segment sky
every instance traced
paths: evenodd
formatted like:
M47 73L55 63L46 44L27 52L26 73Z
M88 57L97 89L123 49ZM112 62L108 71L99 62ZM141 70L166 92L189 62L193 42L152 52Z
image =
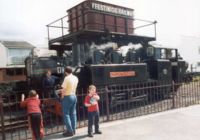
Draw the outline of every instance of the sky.
M143 19L152 21L157 20L157 39L156 43L160 44L164 46L176 47L180 49L188 49L188 46L184 46L185 43L183 43L185 37L195 38L200 39L200 0L113 0L115 1L107 0L101 0L101 1L123 6L134 9L134 17L139 19ZM34 45L39 47L44 45L47 40L47 30L46 25L53 21L62 17L66 15L66 10L79 3L84 0L0 0L0 39L13 40L23 40L28 41ZM140 32L142 33L142 29Z

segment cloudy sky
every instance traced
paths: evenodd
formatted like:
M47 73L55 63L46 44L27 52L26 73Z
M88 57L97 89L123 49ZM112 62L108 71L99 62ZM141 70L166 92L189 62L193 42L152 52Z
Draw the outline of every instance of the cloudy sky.
M0 0L0 39L15 40L23 40L28 41L37 46L43 46L47 37L47 30L46 25L51 22L57 19L66 15L66 10L79 3L84 0ZM157 28L157 43L168 46L177 47L185 43L182 43L183 39L182 37L188 36L192 37L199 39L200 37L200 0L113 0L115 1L107 0L103 0L101 1L106 2L131 8L135 10L134 14L135 18L150 20L154 21L154 20L158 21ZM181 49L186 49L182 47Z

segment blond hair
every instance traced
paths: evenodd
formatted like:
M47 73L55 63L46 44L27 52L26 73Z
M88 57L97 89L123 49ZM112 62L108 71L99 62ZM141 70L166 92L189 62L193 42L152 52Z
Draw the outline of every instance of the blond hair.
M34 90L30 90L29 93L29 97L36 97L37 96L37 92Z
M88 91L93 90L91 89L96 89L96 86L95 85L91 85L88 87Z

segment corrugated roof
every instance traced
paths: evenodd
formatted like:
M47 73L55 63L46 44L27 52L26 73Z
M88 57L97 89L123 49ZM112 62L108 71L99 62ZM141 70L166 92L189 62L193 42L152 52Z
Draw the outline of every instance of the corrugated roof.
M1 43L7 48L23 48L21 49L28 48L32 48L36 47L31 44L25 41L1 41L0 43Z

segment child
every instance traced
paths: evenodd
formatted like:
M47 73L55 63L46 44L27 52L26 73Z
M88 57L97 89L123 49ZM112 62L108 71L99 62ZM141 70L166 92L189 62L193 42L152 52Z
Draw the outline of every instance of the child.
M93 122L95 122L95 134L102 134L102 133L99 129L99 111L98 100L101 98L97 95L96 91L96 87L94 85L90 85L88 89L88 94L85 98L85 99L84 103L87 108L88 112L88 135L89 137L93 137L93 132L92 125L93 127Z
M32 133L32 139L35 140L41 140L44 135L43 125L41 112L40 107L40 101L38 97L38 95L35 90L31 90L29 93L29 98L28 98L24 100L24 94L22 94L21 103L20 102L21 107L26 107L27 109L28 119L29 127Z

